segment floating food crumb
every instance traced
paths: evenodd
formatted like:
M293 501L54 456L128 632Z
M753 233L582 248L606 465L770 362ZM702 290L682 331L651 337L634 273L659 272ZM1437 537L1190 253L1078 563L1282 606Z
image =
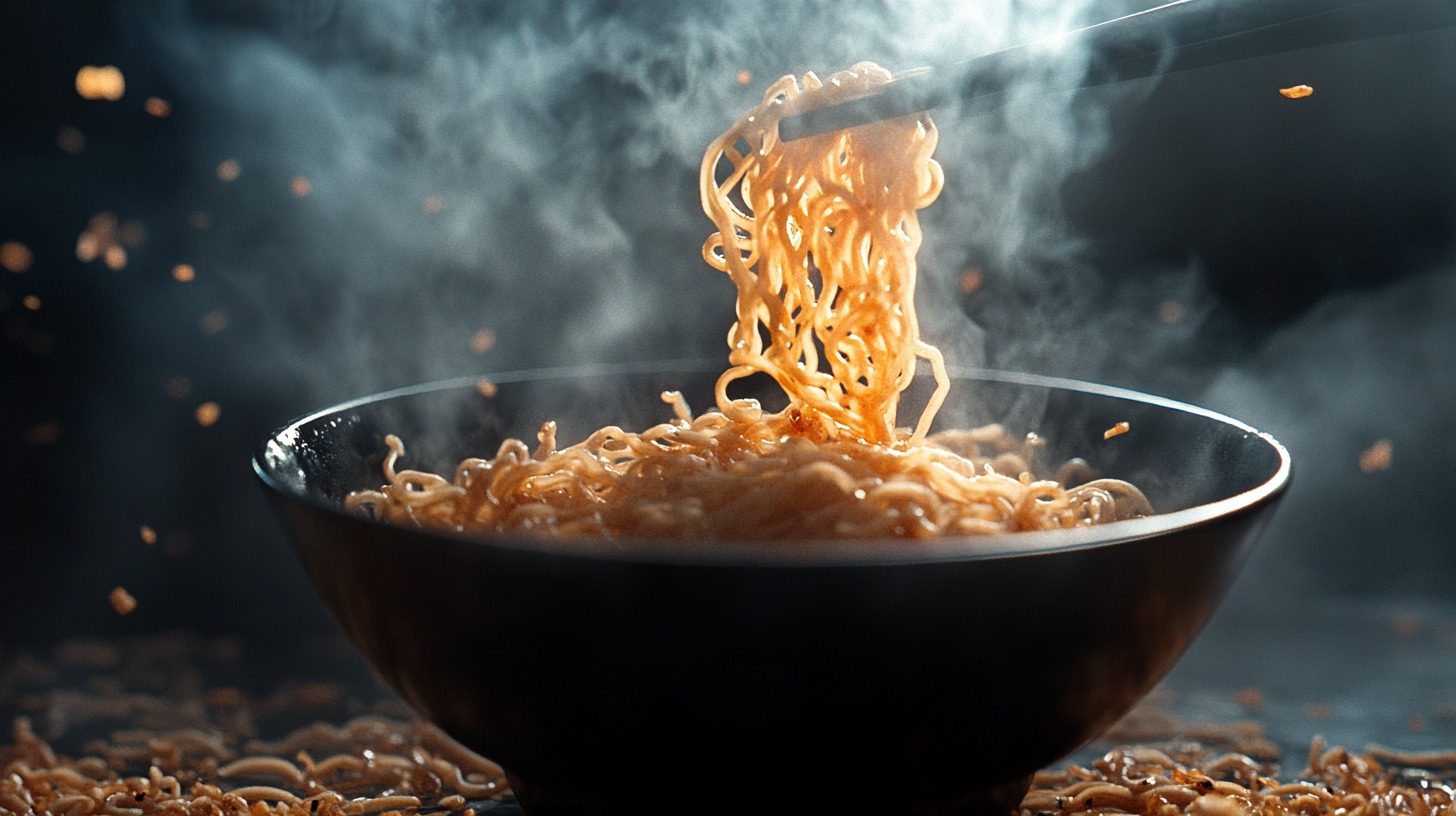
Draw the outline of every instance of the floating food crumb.
M1236 699L1239 705L1243 708L1250 711L1255 711L1263 707L1264 700L1262 690L1258 687L1254 686L1250 686L1239 690L1236 695Z
M77 259L86 262L90 262L102 257L106 250L117 241L118 220L115 215L109 212L103 212L91 217L86 228L78 237L76 249Z
M1176 324L1182 320L1184 315L1184 310L1182 304L1176 300L1169 299L1162 302L1158 308L1158 320L1162 323L1168 325Z
M481 378L476 381L475 386L478 393L487 398L494 398L498 392L498 386L492 381L486 378Z
M444 209L445 205L443 198L437 195L432 195L425 198L422 203L423 210L427 213L432 214L440 212Z
M84 66L76 73L75 86L78 94L84 98L94 100L117 101L125 94L125 82L123 73L115 66Z
M1329 719L1332 715L1331 709L1327 705L1316 703L1305 706L1304 713L1306 717L1313 720L1324 720Z
M109 595L109 601L117 613L121 615L129 614L137 608L137 601L125 588L118 586L111 591Z
M37 296L33 295L27 295L22 298L22 303L25 308L32 311L38 311L42 305L41 299Z
M303 176L296 176L290 180L290 189L293 195L301 198L310 195L312 191L311 181L307 178Z
M495 333L490 329L482 329L473 334L470 343L470 347L473 353L478 354L483 354L489 351L494 347L496 339Z
M162 118L169 116L172 111L170 103L165 100L158 97L149 97L144 104L144 108L147 113L155 117Z
M209 335L219 334L225 330L230 323L228 313L223 309L215 309L204 314L198 323L202 332Z
M749 85L752 81L752 72L746 69L743 69L737 72L737 82L741 85Z
M1104 439L1109 439L1126 433L1130 431L1130 423L1127 421L1120 421L1103 433Z
M30 249L23 243L16 241L8 241L0 245L0 265L9 271L18 274L26 272L31 266L33 262L33 255Z
M1279 89L1280 94L1287 98L1294 99L1298 99L1308 97L1314 93L1313 87L1302 84Z
M242 170L240 163L235 159L226 159L217 166L216 171L217 177L224 182L231 182L240 177Z
M68 126L62 128L57 132L56 141L59 148L69 154L76 155L84 151L86 139L79 129Z
M198 424L203 427L209 427L216 423L220 416L220 406L215 402L210 401L199 404L195 410L195 418Z
M1362 452L1359 457L1359 467L1362 472L1369 473L1387 470L1391 467L1393 460L1393 445L1388 439L1380 439Z
M114 271L119 271L125 267L128 259L126 249L117 243L106 247L102 256L104 264L110 269Z
M157 535L154 529L145 524L140 526L139 531L141 540L148 545L154 545L157 541Z
M970 294L979 290L982 286L984 282L984 275L983 270L978 267L969 267L963 271L959 279L958 284L960 291L964 294Z
M179 282L190 282L194 280L196 276L195 269L190 265L185 263L174 266L172 273L172 277Z

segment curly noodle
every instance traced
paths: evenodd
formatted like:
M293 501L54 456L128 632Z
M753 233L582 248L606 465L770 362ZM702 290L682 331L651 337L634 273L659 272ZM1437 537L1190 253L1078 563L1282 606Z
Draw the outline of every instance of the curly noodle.
M1153 512L1139 490L1123 481L1097 480L1073 488L1032 477L1030 441L1012 439L998 429L927 434L950 385L941 353L920 338L914 302L917 251L922 240L916 211L936 199L944 183L940 167L931 157L938 134L927 116L910 116L789 143L778 138L778 122L787 115L865 93L891 78L883 68L865 62L822 82L815 75L782 78L768 89L762 101L709 146L701 166L702 206L718 228L703 247L706 261L729 276L737 290L737 319L728 337L730 366L717 382L715 410L694 417L679 393L665 393L677 418L638 433L607 426L569 448L557 449L555 423L543 424L535 452L519 439L506 439L492 459L467 458L450 478L396 467L405 447L389 436L383 488L350 494L347 507L368 509L380 520L463 532L534 531L552 535L739 540L935 537L1082 526ZM913 432L897 428L897 404L922 358L929 363L937 385ZM771 376L789 397L785 409L770 413L756 400L730 398L729 385L753 373Z

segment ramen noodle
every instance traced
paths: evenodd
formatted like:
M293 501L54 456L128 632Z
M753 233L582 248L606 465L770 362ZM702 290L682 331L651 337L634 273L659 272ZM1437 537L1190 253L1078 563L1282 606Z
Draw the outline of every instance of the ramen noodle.
M923 538L1082 526L1152 512L1139 490L1121 480L1097 479L1074 487L1032 476L1035 440L1015 440L996 427L931 435L928 431L950 385L941 352L920 338L915 307L916 253L921 241L917 212L936 198L944 183L941 168L931 157L938 135L927 115L908 116L793 142L780 141L777 126L783 117L869 92L891 76L868 62L822 81L813 74L783 78L769 88L760 103L708 147L699 182L705 211L718 229L703 246L706 262L728 275L737 291L736 320L729 334L729 366L716 384L716 410L693 415L680 393L664 393L676 418L639 433L606 426L578 444L558 448L554 423L543 425L534 451L524 440L507 439L492 458L466 458L451 477L397 467L406 452L399 438L388 437L384 487L350 494L345 503L386 521L462 532L533 531L557 535L758 540L844 538ZM899 401L923 361L937 384L913 430L899 426ZM779 412L728 393L735 382L752 375L770 376L789 399Z
M1088 765L1037 773L1020 809L1021 816L1045 816L1082 813L1212 816L1355 816L1365 814L1421 814L1425 816L1451 816L1456 813L1456 796L1449 779L1431 772L1444 767L1448 774L1456 760L1456 751L1422 758L1441 761L1424 765L1389 762L1373 749L1364 756L1340 747L1326 748L1320 737L1312 741L1305 769L1294 780L1282 781L1274 776L1279 768L1238 753L1215 755L1196 743L1185 743L1163 749L1153 746L1133 746L1114 749Z
M118 586L113 589L108 595L108 599L114 609L118 614L123 615L129 614L137 608L137 601L125 588Z
M377 813L446 813L461 816L494 809L510 791L501 769L456 745L433 726L363 716L340 727L314 724L274 744L251 742L246 750L293 748L293 758L257 753L218 767L214 758L187 756L173 746L185 733L147 735L153 754L139 759L109 743L92 744L86 757L70 758L36 735L25 717L13 721L9 745L0 738L0 812L19 814L119 814L325 816ZM1373 746L1363 755L1313 739L1304 770L1289 775L1275 763L1234 751L1219 751L1213 743L1180 741L1118 746L1088 762L1037 772L1015 812L1020 816L1064 816L1070 814L1127 814L1134 816L1340 816L1388 814L1456 815L1456 791L1450 786L1456 751L1402 752ZM873 779L867 779L864 791L867 802L885 793ZM307 747L340 752L315 762Z
M116 642L81 638L57 645L54 662L11 651L0 662L0 712L14 708L30 712L0 728L0 814L161 814L165 816L341 816L360 813L447 814L510 812L508 782L500 766L467 750L434 725L413 719L401 700L381 697L383 687L329 681L289 682L260 698L216 682L233 676L244 657L237 644L173 632ZM1404 751L1373 745L1362 753L1326 745L1319 737L1284 767L1258 721L1187 722L1156 697L1141 704L1098 740L1105 750L1035 773L1017 816L1093 813L1144 816L1398 816L1455 816L1456 751ZM866 803L884 804L887 788L870 761L861 787ZM375 713L319 722L321 702ZM752 797L760 791L751 773L736 794ZM619 784L650 786L650 781L622 778ZM258 739L260 729L280 737ZM104 737L78 741L100 731Z
M57 752L34 732L28 718L13 720L10 746L0 741L0 814L168 814L172 816L235 814L242 816L350 816L354 814L440 812L467 814L505 798L510 789L500 768L455 744L434 726L370 717L355 719L338 730L335 748L341 752L316 762L303 747L295 751L292 759L270 755L250 755L218 768L215 754L193 755L178 743L217 743L215 736L199 732L156 733L145 736L147 752L139 754L124 744L90 743L88 756L73 759ZM310 744L306 728L288 739L302 745Z

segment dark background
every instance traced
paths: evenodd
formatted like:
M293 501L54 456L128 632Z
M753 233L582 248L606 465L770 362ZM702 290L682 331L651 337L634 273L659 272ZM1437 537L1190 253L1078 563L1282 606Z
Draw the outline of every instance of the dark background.
M572 361L721 356L732 293L697 254L710 226L697 208L696 163L704 146L780 74L836 70L864 57L897 69L967 56L1136 4L991 3L970 15L872 3L807 4L791 14L771 4L553 3L116 2L24 0L0 12L0 242L22 242L34 256L26 271L0 270L0 545L9 589L0 603L0 651L35 650L74 635L120 636L182 627L245 638L261 655L289 656L333 635L254 484L248 460L259 439L289 418L347 398L429 379ZM1453 619L1456 556L1449 525L1456 387L1456 31L1444 30L1307 50L1074 95L1031 92L997 115L937 114L949 186L925 215L922 304L928 337L957 361L1103 381L1198 402L1243 418L1287 443L1298 461L1294 486L1247 576L1180 676L1217 687L1329 688L1352 699L1351 734L1378 734L1405 721L1389 685L1420 667L1419 709L1454 701L1452 645L1438 638L1391 656L1386 623ZM120 270L77 258L77 240L103 211L145 227ZM1313 658L1333 620L1368 638L1345 648L1379 658L1348 677ZM81 65L118 65L128 86L119 102L81 99L73 83ZM1391 444L1390 468L1362 471L1359 456L1381 439ZM141 605L121 618L105 599L113 586L128 586ZM955 284L968 266L983 271L983 287L965 296ZM1302 82L1317 89L1309 99L1286 100L1277 89ZM206 401L220 406L218 421L203 428L193 412ZM74 153L57 144L65 127L85 138ZM170 116L148 114L147 97L167 99ZM243 172L229 183L216 170L230 158ZM470 347L479 330L495 332L489 351ZM196 281L172 278L179 263L195 267Z

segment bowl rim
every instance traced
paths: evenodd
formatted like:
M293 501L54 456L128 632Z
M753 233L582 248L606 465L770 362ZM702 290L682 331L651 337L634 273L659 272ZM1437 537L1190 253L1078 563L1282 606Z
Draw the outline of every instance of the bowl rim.
M274 445L287 445L297 437L302 426L375 403L433 392L472 388L484 378L497 385L585 376L623 376L680 372L700 373L722 367L722 362L695 359L528 368L466 376L406 386L348 400L294 418L266 436L252 456L252 469L263 485L280 496L356 523L385 526L415 534L485 546L587 559L707 566L842 566L931 563L1039 555L1109 546L1169 534L1254 508L1279 495L1289 483L1293 464L1288 450L1272 436L1225 414L1172 399L1120 387L1045 375L990 369L948 367L951 379L975 379L1052 389L1059 389L1138 402L1204 417L1260 439L1274 451L1280 463L1270 478L1248 490L1214 501L1175 511L1081 528L955 536L914 540L850 539L800 540L787 547L782 541L699 541L685 548L680 540L627 537L612 539L469 533L423 528L397 527L345 510L342 505L291 489L270 469L268 452Z

